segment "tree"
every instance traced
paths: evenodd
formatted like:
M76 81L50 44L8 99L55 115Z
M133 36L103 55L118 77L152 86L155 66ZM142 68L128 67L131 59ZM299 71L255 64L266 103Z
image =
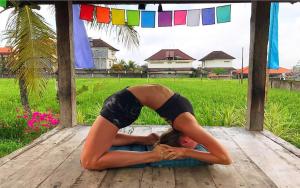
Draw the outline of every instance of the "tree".
M16 75L19 85L21 101L24 109L27 113L31 114L31 111L28 99L28 93L37 93L40 97L47 85L47 80L46 73L53 73L56 62L56 53L55 42L56 38L55 33L45 21L43 17L33 10L31 5L20 2L14 2L14 8L7 22L4 35L7 40L8 45L12 47L12 52L8 59L7 67L12 73Z
M131 71L135 71L138 67L136 63L134 61L130 60L129 60L127 64L127 70Z
M124 66L123 65L119 63L120 64L114 64L111 68L112 71L116 72L123 71L124 70Z
M33 10L40 7L31 2L17 1L10 0L8 4L8 8L6 9L13 8L12 12L6 26L6 30L4 33L5 38L10 46L12 46L13 51L8 60L7 66L12 73L16 75L16 77L19 82L21 100L24 110L31 114L28 98L28 93L38 93L40 96L45 89L47 84L46 75L45 73L52 73L56 66L56 34L46 22L43 17ZM108 24L101 24L95 21L89 25L96 30L103 30L112 36L116 37L118 42L122 43L126 48L131 49L139 45L139 38L138 34L133 27L127 25L119 26ZM55 12L54 7L51 12Z
M133 49L138 47L139 45L139 36L137 32L133 27L134 26L128 26L127 24L123 25L116 25L99 23L96 19L93 19L93 21L88 23L90 27L91 28L98 31L103 31L105 32L112 37L117 39L117 43L118 42L124 45L124 47L128 49L129 50L133 50Z
M218 75L224 74L228 72L223 68L216 68L212 70L212 72Z
M121 59L119 62L119 65L123 68L120 70L128 70L128 66L125 60Z

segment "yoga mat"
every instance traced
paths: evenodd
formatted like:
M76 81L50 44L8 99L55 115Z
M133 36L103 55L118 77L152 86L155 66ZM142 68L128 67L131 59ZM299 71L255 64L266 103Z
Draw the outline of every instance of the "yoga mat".
M195 167L201 165L206 165L210 164L199 160L198 160L191 158L184 158L186 159L167 160L157 161L159 162L148 163L130 166L127 167L132 168L141 168L149 166L152 167ZM146 151L151 151L153 148L153 146L149 146L133 144L132 145L122 146L112 146L109 151L123 150L124 151L137 151L141 152ZM197 145L195 149L201 151L207 151L207 150L204 146L200 145Z

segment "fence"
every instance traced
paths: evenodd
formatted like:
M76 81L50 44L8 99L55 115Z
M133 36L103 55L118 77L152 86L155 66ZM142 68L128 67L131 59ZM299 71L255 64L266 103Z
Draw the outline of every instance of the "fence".
M275 88L286 89L292 91L292 90L295 91L300 91L300 81L288 80L271 79L270 80L269 85L270 83L271 88Z

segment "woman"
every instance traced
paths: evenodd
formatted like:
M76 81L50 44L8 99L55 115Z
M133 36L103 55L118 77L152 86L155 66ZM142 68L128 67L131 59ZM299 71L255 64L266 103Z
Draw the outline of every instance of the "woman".
M189 157L208 162L209 163L225 164L227 165L233 163L228 152L215 138L199 125L195 119L192 106L188 100L164 86L153 84L148 85L144 85L128 87L112 95L105 100L103 107L99 115L93 124L87 137L81 155L81 165L87 169L96 169L100 170L110 168L122 167L137 164L159 161L165 159L173 159ZM174 130L169 135L176 135L180 144L171 146L164 144L160 144L155 147L153 151L145 152L113 151L108 151L111 146L116 146L136 143L141 144L155 144L160 138L155 134L151 134L147 136L137 136L118 133L118 130L132 124L138 117L143 106L146 106L154 110L170 124ZM197 151L193 149L198 142L207 148L208 152ZM173 147L175 146L183 146L181 147Z

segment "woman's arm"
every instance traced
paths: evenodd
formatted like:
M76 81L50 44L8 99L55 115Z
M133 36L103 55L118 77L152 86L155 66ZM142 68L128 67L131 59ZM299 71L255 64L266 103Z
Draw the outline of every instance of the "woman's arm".
M232 159L229 154L229 153L223 145L215 138L203 128L199 125L196 119L189 113L183 113L176 118L173 124L173 127L198 143L204 145L208 151L209 152L204 152L193 150L188 149L181 152L185 152L184 156L190 157L209 162L213 163L224 164L230 164L232 163Z
M173 147L165 145L161 147L163 147L166 149L166 153L164 157L166 159L171 159L169 160L177 159L188 158L192 158L209 163L220 164L228 165L232 163L233 162L226 159L222 159L217 157L213 155L209 152L200 151L192 149L180 147Z

